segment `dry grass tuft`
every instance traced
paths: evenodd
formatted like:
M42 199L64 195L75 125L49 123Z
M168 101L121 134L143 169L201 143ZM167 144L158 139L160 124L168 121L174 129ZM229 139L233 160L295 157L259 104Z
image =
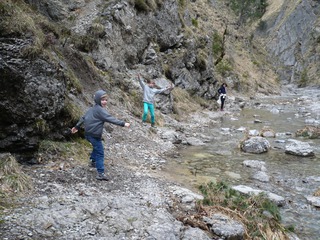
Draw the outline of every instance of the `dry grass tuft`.
M318 190L314 192L313 196L320 197L320 189L318 189Z
M24 173L23 172L21 167L14 157L10 154L9 153L5 153L0 155L0 184L1 182L0 190L0 194L2 195L9 196L13 194L21 193L31 189L32 188L31 181L29 177L29 176Z
M243 239L248 239L252 240L261 239L266 239L289 240L287 234L288 229L281 225L281 218L278 207L263 195L253 196L246 196L232 189L226 184L222 182L216 183L211 182L205 185L201 185L199 188L204 196L204 199L198 203L198 210L193 214L189 214L186 216L178 216L178 218L186 224L192 226L196 226L208 231L208 229L203 221L203 217L210 217L217 213L223 214L228 217L237 221L243 225L245 230L244 229Z
M174 107L174 113L178 115L188 115L188 113L191 113L196 111L199 110L199 104L195 99L194 97L189 94L186 90L179 88L175 88L172 92L174 99L174 104L173 109Z
M60 164L61 161L65 162L70 159L69 164L70 165L86 164L89 158L89 154L91 150L91 146L89 142L84 139L78 138L75 134L75 140L71 142L72 141L66 142L60 142L47 140L41 141L37 155L38 164L39 163L51 161Z

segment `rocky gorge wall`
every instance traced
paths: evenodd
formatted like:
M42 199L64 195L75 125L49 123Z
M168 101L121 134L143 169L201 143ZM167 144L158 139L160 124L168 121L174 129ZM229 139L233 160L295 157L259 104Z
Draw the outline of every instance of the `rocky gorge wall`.
M283 83L294 83L301 86L314 85L319 86L319 68L316 66L319 61L319 41L320 35L319 14L320 6L319 1L310 0L294 1L280 1L270 1L267 13L263 16L262 20L263 30L259 33L264 32L263 40L263 44L270 55L275 61L275 65L278 69L278 73Z

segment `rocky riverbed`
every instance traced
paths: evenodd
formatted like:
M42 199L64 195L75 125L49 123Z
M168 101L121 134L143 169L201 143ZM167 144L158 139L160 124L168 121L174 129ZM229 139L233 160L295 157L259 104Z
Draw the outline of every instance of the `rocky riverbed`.
M218 129L224 116L234 116L258 100L247 99L237 100L230 96L226 107L228 111L222 112L208 110L191 114L185 121L178 122L169 116L165 115L165 125L156 129L141 125L140 119L131 116L124 111L119 113L119 118L126 117L132 124L130 129L115 127L110 131L104 133L106 156L106 167L111 180L107 182L100 182L95 179L95 170L72 159L65 159L54 161L45 161L41 165L24 166L24 171L33 179L34 191L19 199L15 208L6 211L2 219L0 235L2 239L122 239L220 239L198 227L192 227L177 220L181 216L193 211L196 200L203 198L191 184L177 181L177 176L170 176L166 168L169 164L169 156L179 156L179 148L194 145L201 145L212 144L217 137L213 135L211 130ZM233 227L224 237L233 236L243 233L243 229L236 222ZM110 106L110 111L115 110L114 106ZM247 102L245 107L242 102ZM295 236L291 239L299 239Z

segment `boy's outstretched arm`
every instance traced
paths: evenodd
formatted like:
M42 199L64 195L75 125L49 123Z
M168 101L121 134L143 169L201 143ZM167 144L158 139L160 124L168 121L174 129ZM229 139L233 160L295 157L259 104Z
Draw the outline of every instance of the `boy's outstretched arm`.
M137 77L138 79L141 87L144 88L144 84L145 85L139 72L137 75Z
M78 132L79 129L82 124L83 124L84 120L84 116L82 116L76 125L77 126L75 126L71 129L71 133L73 134L77 132Z

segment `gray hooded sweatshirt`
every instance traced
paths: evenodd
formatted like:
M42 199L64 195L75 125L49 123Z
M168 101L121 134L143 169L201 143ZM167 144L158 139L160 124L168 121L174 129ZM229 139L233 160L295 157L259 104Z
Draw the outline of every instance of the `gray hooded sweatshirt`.
M89 109L76 125L77 126L75 126L78 130L83 123L84 123L85 135L88 135L93 137L100 138L102 137L103 127L104 127L104 123L107 122L124 127L125 126L125 122L117 119L110 115L101 105L101 97L107 93L103 90L99 90L95 93L94 97L95 105Z
M157 89L151 88L146 84L143 81L140 76L138 78L140 85L143 90L143 102L149 103L150 104L154 104L154 97L157 93L158 94L162 93L171 88L167 88Z

